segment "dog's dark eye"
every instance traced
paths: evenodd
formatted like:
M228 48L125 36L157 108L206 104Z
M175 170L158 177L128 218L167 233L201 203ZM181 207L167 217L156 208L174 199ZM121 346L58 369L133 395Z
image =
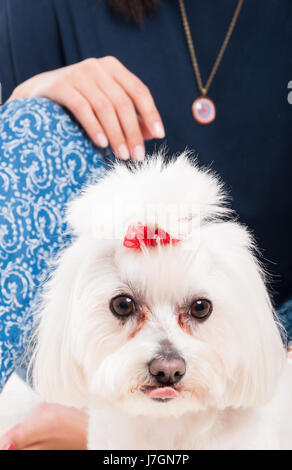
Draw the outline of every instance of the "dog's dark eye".
M209 300L205 299L196 299L191 305L189 310L189 314L193 317L200 320L204 320L205 319L211 314L212 310L212 304Z
M112 313L120 317L126 317L133 314L136 310L136 306L134 300L130 297L126 295L120 295L118 296L113 298L110 302L110 309Z

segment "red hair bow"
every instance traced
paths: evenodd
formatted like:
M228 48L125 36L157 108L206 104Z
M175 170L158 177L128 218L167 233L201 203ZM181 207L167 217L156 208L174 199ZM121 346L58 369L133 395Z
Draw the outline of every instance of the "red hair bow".
M128 248L141 249L141 245L150 246L156 246L159 244L164 245L178 243L179 239L172 238L167 232L157 226L154 228L144 225L140 222L128 226L127 232L124 239L123 245Z

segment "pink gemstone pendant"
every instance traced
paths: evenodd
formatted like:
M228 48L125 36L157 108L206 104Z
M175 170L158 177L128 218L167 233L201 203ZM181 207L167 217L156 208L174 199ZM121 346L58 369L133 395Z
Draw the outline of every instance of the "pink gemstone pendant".
M196 121L203 125L211 123L215 118L216 116L216 110L213 101L206 97L201 97L196 99L193 103L192 108L193 115Z

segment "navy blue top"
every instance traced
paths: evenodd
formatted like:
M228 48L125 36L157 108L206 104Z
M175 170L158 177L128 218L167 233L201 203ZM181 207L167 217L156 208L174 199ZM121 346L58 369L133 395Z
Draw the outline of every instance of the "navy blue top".
M160 9L140 27L130 23L111 13L104 0L0 0L0 79L3 89L3 100L7 98L17 84L38 73L77 62L89 57L115 56L150 87L166 128L166 140L170 153L181 151L187 146L198 151L200 164L209 165L221 175L232 195L234 209L240 214L240 220L254 231L268 269L274 276L274 298L278 304L292 295L292 263L291 254L292 232L291 212L292 190L292 147L291 143L292 105L288 103L288 83L292 78L292 0L245 0L240 16L222 62L208 94L217 107L217 118L211 125L202 126L195 122L191 113L192 102L199 95L183 31L177 0L162 0ZM185 0L188 16L202 75L205 80L215 59L236 5L236 0L207 1L201 0ZM151 151L160 141L147 142L147 150Z

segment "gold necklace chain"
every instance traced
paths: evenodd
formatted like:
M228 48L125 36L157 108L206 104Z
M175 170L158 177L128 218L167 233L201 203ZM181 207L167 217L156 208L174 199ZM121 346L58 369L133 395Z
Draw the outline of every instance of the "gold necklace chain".
M236 7L223 42L205 85L203 86L202 80L196 55L188 20L185 7L183 0L179 0L179 4L181 13L182 20L190 55L196 78L198 87L201 94L201 96L205 96L209 89L217 71L222 59L227 46L231 37L233 30L235 26L244 0L239 0Z

